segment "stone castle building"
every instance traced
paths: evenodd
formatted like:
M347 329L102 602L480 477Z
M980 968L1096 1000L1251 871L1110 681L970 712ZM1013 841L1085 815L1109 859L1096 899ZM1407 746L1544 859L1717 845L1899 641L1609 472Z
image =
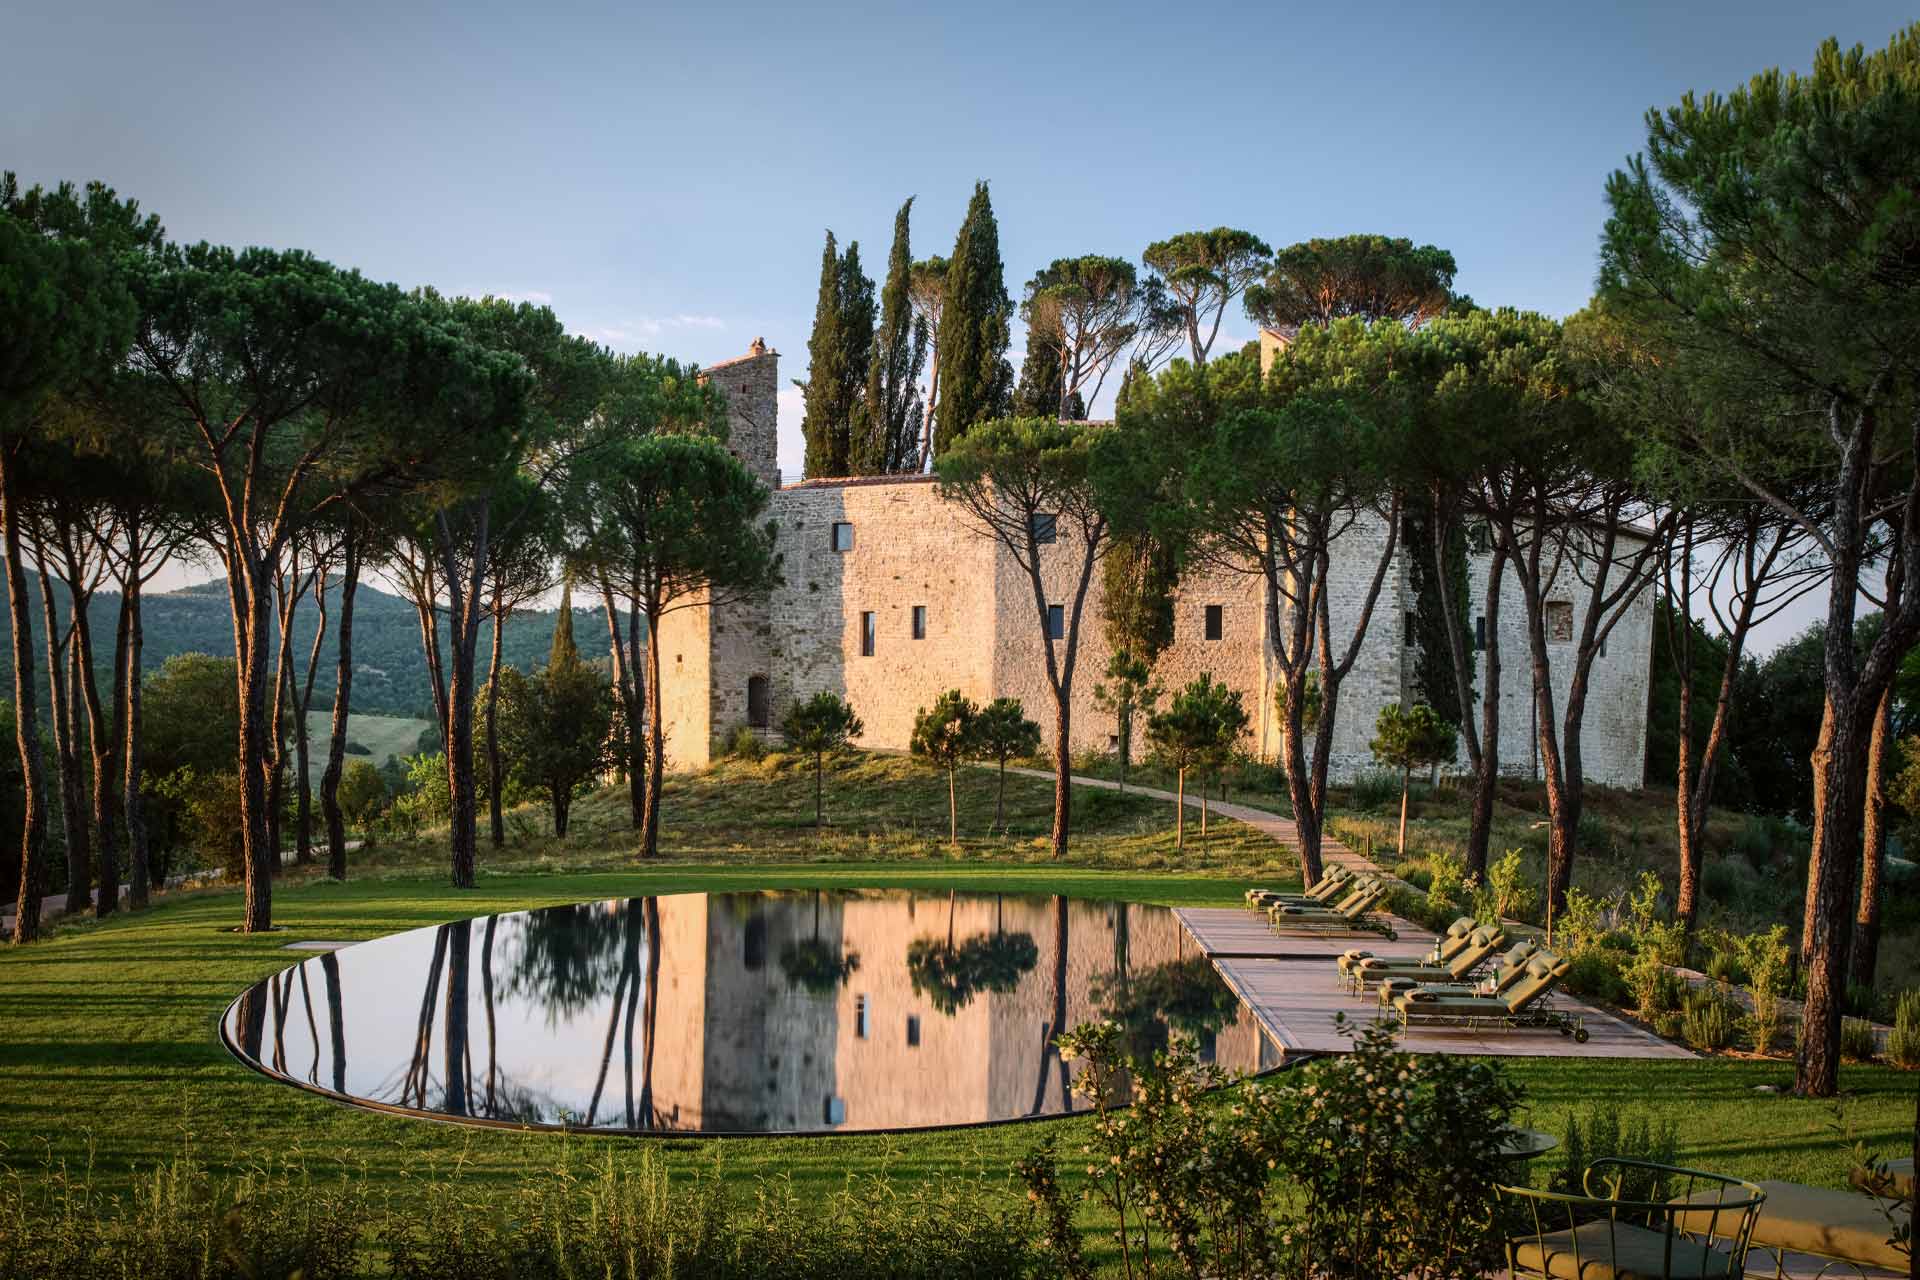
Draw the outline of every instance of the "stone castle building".
M1053 743L1053 709L1030 584L1008 551L967 524L958 506L940 499L930 476L886 476L779 483L775 439L778 354L756 339L748 355L709 367L703 375L728 394L732 452L770 488L785 581L762 603L673 611L661 623L662 716L672 765L701 767L739 725L771 730L789 705L826 689L848 699L864 722L863 747L905 750L916 712L951 687L978 701L1017 696ZM1174 641L1155 665L1155 679L1170 691L1205 671L1240 691L1252 718L1246 749L1269 758L1278 754L1277 673L1266 634L1263 580L1214 568L1188 577L1176 596ZM1583 744L1586 776L1602 784L1637 788L1643 778L1653 595L1646 591L1614 629L1593 668ZM1416 604L1403 553L1395 556L1359 657L1342 690L1331 771L1338 782L1375 766L1368 745L1379 709L1407 696L1415 654L1399 624ZM1510 574L1499 615L1502 653L1501 757L1504 770L1522 777L1539 772L1523 603ZM1108 661L1097 574L1082 619L1071 719L1071 750L1106 750L1115 741L1112 717L1097 710L1092 694ZM1328 587L1333 628L1349 635L1378 559L1384 530L1379 520L1346 534L1336 550ZM1555 662L1556 707L1563 706L1585 599L1575 574L1568 573L1562 599L1549 601L1549 640L1567 659ZM1050 598L1071 607L1071 571L1080 557L1063 523L1051 565L1042 560ZM1469 570L1476 633L1484 633L1485 555L1472 553ZM1475 686L1485 698L1484 669Z

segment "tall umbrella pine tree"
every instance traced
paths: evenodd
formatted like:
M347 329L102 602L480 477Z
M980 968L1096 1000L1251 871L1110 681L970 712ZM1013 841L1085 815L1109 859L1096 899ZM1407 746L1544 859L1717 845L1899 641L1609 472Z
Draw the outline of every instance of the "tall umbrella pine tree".
M451 500L439 490L431 494L424 543L446 612L444 694L440 708L449 780L451 879L456 888L473 887L478 840L478 792L474 769L474 712L478 688L477 656L482 621L489 613L495 542L516 539L523 525L539 520L542 505L533 501L503 502L499 497L526 472L535 486L559 472L566 442L579 439L602 396L604 362L598 350L585 340L568 336L550 309L492 298L440 301L430 296L422 301L443 310L449 327L521 371L526 390L504 414L494 401L445 400L438 407L448 426L459 432L464 447L444 458L438 476L455 489Z
M1910 267L1920 249L1920 216L1912 199L1912 158L1920 144L1920 25L1873 52L1824 43L1806 75L1766 71L1730 93L1697 95L1647 115L1647 152L1607 184L1611 214L1602 238L1601 296L1607 304L1687 336L1682 356L1692 367L1775 389L1809 410L1743 430L1703 430L1688 445L1799 524L1830 565L1823 668L1828 726L1815 766L1815 826L1807 889L1806 998L1795 1089L1827 1097L1837 1090L1841 1017L1865 804L1867 761L1881 698L1920 632L1920 506L1912 500L1920 454L1920 417L1911 408L1920 357L1910 337L1920 323L1920 277ZM1885 625L1863 655L1854 651L1854 623L1875 534L1890 527L1903 578L1884 611ZM1811 507L1794 502L1792 489L1812 485L1821 502Z
M600 548L616 537L609 513L591 506L592 487L574 483L571 474L560 492L562 509L556 516L568 545L563 564L577 585L590 585L601 604L606 622L620 737L618 766L627 778L632 829L644 828L647 766L643 619L637 610L620 608L619 601L635 599L641 587L630 575L631 564L576 554L575 547ZM671 359L643 353L630 356L609 356L602 399L581 439L569 445L569 469L588 468L600 451L623 440L650 435L691 435L726 440L729 429L724 397L713 387Z
M665 734L661 713L659 625L668 614L689 607L717 608L764 596L780 579L772 524L760 525L770 494L717 440L695 436L657 435L612 440L579 459L570 476L569 512L594 514L578 523L573 534L573 558L645 623L645 726L647 750L644 805L639 857L650 858L657 852Z
M997 226L986 183L977 183L946 271L940 317L940 383L934 443L936 454L945 452L978 422L1002 416L1011 410L1012 372L1006 359L1013 306L1006 289Z
M1107 483L1123 483L1133 472L1096 456L1106 427L1028 418L978 424L946 447L935 461L941 497L957 504L967 522L999 545L1022 571L1030 585L1045 673L1054 701L1055 800L1051 855L1065 856L1071 825L1071 703L1086 600L1097 565L1112 545L1107 510L1121 503L1104 492Z
M268 688L279 663L271 624L274 570L296 532L364 493L419 484L424 471L492 436L494 424L519 420L527 380L517 361L468 341L423 302L302 253L199 245L144 261L131 279L142 313L131 355L132 366L168 388L169 400L155 424L207 474L216 508L212 544L226 571L236 644L239 717L238 750L246 889L243 927L249 931L271 927L271 870L279 852L268 847L266 779L260 765L269 755Z
M1143 253L1144 262L1161 277L1179 327L1187 339L1191 361L1198 366L1207 362L1227 308L1266 275L1272 255L1271 247L1250 232L1225 227L1184 233L1150 244Z
M83 239L48 235L12 213L18 194L10 174L0 181L0 542L4 543L13 660L16 743L21 759L25 812L19 853L21 868L14 941L27 942L38 937L41 899L45 888L46 797L41 756L29 597L21 548L25 479L20 470L42 405L49 393L113 366L132 336L137 313L135 303L102 253Z
M1282 760L1298 830L1303 872L1309 883L1319 877L1330 763L1342 685L1357 661L1399 543L1405 445L1416 381L1401 370L1411 338L1404 326L1347 320L1330 329L1306 328L1264 380L1250 358L1237 353L1198 369L1178 361L1158 381L1130 395L1131 434L1183 441L1178 495L1161 501L1168 526L1185 525L1193 556L1226 571L1255 575L1263 585L1269 642L1278 677ZM1334 628L1328 590L1335 550L1366 539L1368 570L1356 611ZM1309 717L1309 702L1318 699L1319 714Z

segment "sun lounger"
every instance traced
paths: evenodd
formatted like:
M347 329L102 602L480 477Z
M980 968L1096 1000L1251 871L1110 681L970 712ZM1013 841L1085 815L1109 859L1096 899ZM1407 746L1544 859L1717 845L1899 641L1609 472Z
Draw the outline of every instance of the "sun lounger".
M1784 1271L1786 1253L1808 1254L1861 1269L1875 1267L1905 1273L1909 1259L1890 1242L1894 1226L1909 1221L1908 1206L1893 1206L1891 1222L1875 1200L1859 1191L1819 1188L1778 1181L1763 1181L1757 1184L1767 1197L1752 1231L1752 1246L1775 1255L1778 1275ZM1691 1231L1704 1230L1710 1207L1686 1209L1676 1215L1676 1225ZM1710 1191L1681 1199L1676 1203L1709 1206L1715 1203Z
M1367 984L1390 978L1409 978L1415 983L1459 983L1492 958L1507 942L1506 934L1499 925L1476 927L1469 935L1465 945L1457 949L1449 959L1439 964L1368 956L1346 969L1347 982L1357 991Z
M1344 898L1336 908L1300 907L1283 905L1269 908L1268 915L1275 932L1283 935L1318 934L1349 932L1374 932L1393 940L1397 935L1388 919L1372 910L1387 894L1386 884L1368 879Z
M1340 864L1332 864L1318 882L1303 893L1292 893L1261 889L1249 889L1246 894L1249 905L1261 911L1274 904L1302 904L1329 901L1346 889L1354 877L1350 869Z
M1757 1241L1756 1220L1773 1203L1766 1186L1701 1171L1607 1157L1592 1162L1583 1178L1584 1195L1502 1185L1495 1188L1511 1209L1506 1219L1521 1229L1506 1241L1510 1275L1540 1280L1739 1280L1745 1270L1751 1241ZM1619 1196L1620 1176L1628 1171L1655 1172L1683 1192L1674 1202L1632 1201Z
M1404 1028L1443 1026L1498 1029L1553 1029L1581 1044L1590 1038L1579 1017L1552 1008L1550 997L1572 966L1544 949L1527 962L1523 975L1500 996L1465 995L1443 990L1427 991L1418 987L1394 999L1393 1007Z
M1435 947L1420 960L1407 963L1444 964L1466 946L1478 924L1472 916L1463 916L1452 923L1436 942ZM1350 949L1337 958L1336 963L1342 975L1359 966L1363 961L1374 958L1374 952L1362 949Z
M1478 982L1427 982L1397 976L1380 979L1377 988L1381 1005L1390 1007L1395 999L1415 988L1452 994L1494 996L1501 996L1525 976L1527 963L1540 949L1539 944L1529 939L1523 939L1496 958L1487 976Z

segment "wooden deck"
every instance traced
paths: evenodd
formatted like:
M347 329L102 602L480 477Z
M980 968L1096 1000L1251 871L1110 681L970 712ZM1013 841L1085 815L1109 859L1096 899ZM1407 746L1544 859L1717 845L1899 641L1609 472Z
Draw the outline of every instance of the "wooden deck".
M1339 982L1333 958L1349 948L1361 948L1383 956L1417 958L1431 948L1434 936L1416 927L1397 922L1399 940L1391 942L1375 934L1280 935L1259 914L1245 908L1182 908L1176 915L1228 984L1253 1011L1284 1052L1341 1052L1351 1043L1335 1016L1344 1012L1348 1024L1366 1025L1384 1013L1373 992L1356 995ZM1414 1052L1439 1052L1495 1056L1543 1056L1585 1058L1689 1058L1695 1055L1605 1011L1561 994L1554 1007L1578 1015L1591 1038L1583 1045L1556 1031L1416 1027L1402 1035L1401 1047Z

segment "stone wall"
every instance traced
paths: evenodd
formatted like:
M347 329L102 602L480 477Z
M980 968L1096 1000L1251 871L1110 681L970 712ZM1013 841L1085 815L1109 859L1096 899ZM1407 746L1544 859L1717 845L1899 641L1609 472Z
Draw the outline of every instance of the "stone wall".
M700 381L718 388L725 394L729 426L729 448L765 486L772 490L779 487L776 427L779 353L766 347L762 339L756 338L747 354L706 367L700 371Z

